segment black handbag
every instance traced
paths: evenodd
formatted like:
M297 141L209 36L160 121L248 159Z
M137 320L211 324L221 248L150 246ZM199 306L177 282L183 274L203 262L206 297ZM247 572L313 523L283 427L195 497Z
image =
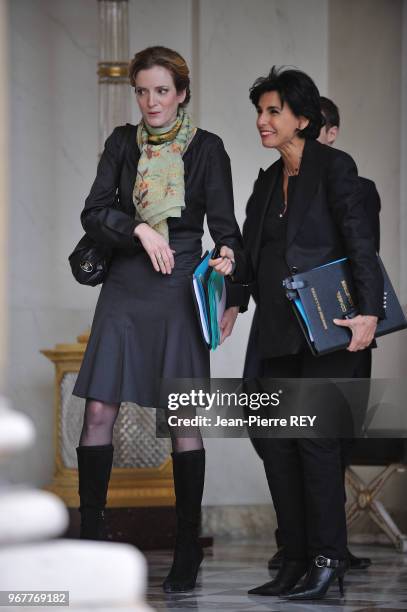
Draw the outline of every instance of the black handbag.
M74 278L79 283L83 285L94 286L103 283L106 277L113 252L113 248L95 242L89 235L85 233L68 258ZM130 131L128 128L121 146L120 155L120 168L122 168L130 135ZM116 194L114 206L118 205L119 201L118 192Z
M106 277L112 255L112 250L108 247L104 247L96 243L89 235L85 234L78 243L69 257L69 261L73 275L77 282L84 285L94 286L103 283Z

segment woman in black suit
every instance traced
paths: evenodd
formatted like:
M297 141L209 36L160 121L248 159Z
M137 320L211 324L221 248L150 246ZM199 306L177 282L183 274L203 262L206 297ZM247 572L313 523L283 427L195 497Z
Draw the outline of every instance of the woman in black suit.
M201 336L190 287L190 274L201 258L204 219L206 214L210 233L220 249L220 257L209 262L221 275L228 276L234 270L233 261L243 249L241 235L234 215L232 183L229 159L220 137L195 126L186 110L190 95L189 69L185 61L176 51L155 45L137 53L129 66L129 75L142 117L138 126L118 126L107 140L97 170L97 174L81 216L84 229L98 244L112 248L114 253L97 304L90 337L73 393L86 399L84 423L77 451L82 538L99 539L103 538L103 515L113 457L112 435L121 402L131 402L148 407L158 407L160 379L209 377L209 351ZM174 562L163 586L168 593L193 590L203 554L198 537L205 468L205 452L199 428L191 429L185 438L173 426L170 430L173 446L173 470L176 499L177 533ZM228 303L221 323L222 341L231 333L241 301L238 287L228 279ZM234 279L243 266L238 262Z
M383 280L377 261L373 239L363 208L356 166L351 157L343 152L316 142L322 123L318 90L310 77L298 70L279 70L273 67L268 76L259 78L251 88L250 97L257 110L257 125L263 146L277 150L281 157L265 171L261 169L248 204L243 236L254 274L253 296L257 305L246 361L246 375L279 378L350 378L355 376L364 350L372 343L378 318L382 315ZM281 595L293 600L322 598L336 577L342 592L343 576L346 570L346 527L339 439L280 439L255 440L263 460L284 547L284 562L275 579L248 592L261 595ZM350 260L357 292L360 314L350 321L336 320L337 325L347 326L353 334L348 349L316 358L311 354L283 290L282 280L291 274L311 269L345 256ZM295 586L305 573L305 581L299 586Z

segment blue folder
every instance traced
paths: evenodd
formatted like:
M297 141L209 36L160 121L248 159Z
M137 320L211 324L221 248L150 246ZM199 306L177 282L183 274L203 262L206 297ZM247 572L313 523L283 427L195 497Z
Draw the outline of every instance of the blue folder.
M208 265L213 252L206 251L199 263L194 270L192 276L192 282L193 296L202 335L206 344L210 349L215 350L219 344L221 335L220 324L225 309L226 301L226 288L224 278Z

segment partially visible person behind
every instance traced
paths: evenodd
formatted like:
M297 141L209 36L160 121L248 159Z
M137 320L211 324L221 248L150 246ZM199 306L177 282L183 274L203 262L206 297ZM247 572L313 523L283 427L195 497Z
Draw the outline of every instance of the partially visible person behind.
M381 201L374 182L368 178L359 177L360 185L362 189L364 207L369 224L375 240L375 246L378 253L380 246L380 221L379 216L381 208ZM333 146L339 133L340 121L340 116L338 107L333 101L326 97L320 96L321 111L327 123L321 129L320 134L317 140L322 144Z

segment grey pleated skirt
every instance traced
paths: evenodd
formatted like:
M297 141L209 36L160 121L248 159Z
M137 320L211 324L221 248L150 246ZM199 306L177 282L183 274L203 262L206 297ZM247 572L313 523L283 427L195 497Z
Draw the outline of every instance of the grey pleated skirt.
M150 260L146 253L130 254L118 252L112 260L107 278L102 287L96 308L89 340L73 392L77 396L112 403L131 402L150 407L160 407L159 390L162 379L185 378L208 378L210 374L209 351L202 338L193 300L190 277L193 268L199 260L200 250L196 244L188 245L181 242L170 245L176 249L175 266L172 275L163 275L154 271Z

